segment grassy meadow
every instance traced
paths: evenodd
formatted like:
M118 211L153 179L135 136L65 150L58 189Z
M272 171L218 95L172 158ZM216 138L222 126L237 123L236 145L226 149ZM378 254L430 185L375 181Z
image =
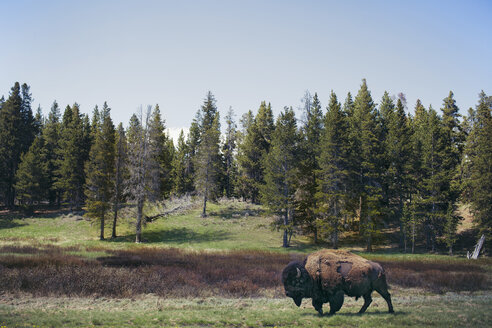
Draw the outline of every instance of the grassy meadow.
M369 327L434 326L438 327L489 326L492 318L489 310L492 304L491 280L492 260L484 258L472 262L461 256L398 253L382 245L376 252L368 254L355 247L348 248L369 259L380 262L386 269L396 314L389 315L384 301L376 292L367 313L361 316L356 314L364 301L347 297L341 311L334 316L318 316L307 299L299 309L285 296L280 280L281 269L292 260L300 260L308 253L316 249L306 237L293 236L291 249L281 248L281 232L270 229L271 218L258 206L229 200L210 205L208 218L200 218L200 204L172 202L147 208L145 213L154 220L145 225L143 235L144 243L135 245L131 210L123 210L118 229L118 238L110 240L110 226L106 229L108 240L98 241L98 225L93 225L78 213L48 210L28 218L16 213L0 213L0 327L204 327L316 327L320 326ZM158 216L166 211L170 215Z

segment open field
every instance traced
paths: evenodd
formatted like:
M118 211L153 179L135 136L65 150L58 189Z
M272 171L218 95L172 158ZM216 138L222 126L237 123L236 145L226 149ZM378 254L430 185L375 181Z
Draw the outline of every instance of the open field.
M417 290L392 290L396 314L388 314L384 300L377 295L365 315L356 314L363 302L362 300L347 299L341 311L335 315L320 317L306 299L299 309L289 298L215 298L164 299L151 294L131 299L85 298L55 298L2 295L0 299L0 326L13 327L203 327L323 327L331 326L350 327L489 327L492 320L491 308L492 296L489 292L471 295L464 294L428 295Z
M165 217L160 217L147 224L143 232L144 243L135 245L129 218L123 219L117 240L99 241L97 228L80 216L66 213L50 213L24 218L13 215L0 215L0 327L76 327L189 326L250 327L299 326L312 327L330 325L347 327L454 326L489 326L492 319L489 309L492 305L492 260L486 257L472 262L462 257L433 254L402 254L383 248L374 253L356 252L366 258L380 262L385 267L396 311L395 315L386 314L386 303L375 292L373 303L364 316L356 315L363 301L347 298L340 313L332 317L319 317L307 299L298 309L284 294L280 279L281 269L292 260L302 260L307 253L317 248L303 238L296 238L290 250L281 248L280 232L270 230L270 218L265 215L260 207L239 202L228 201L210 206L211 214L208 218L200 218L200 209L193 206ZM148 215L157 215L163 208L152 208Z
M234 201L226 201L220 204L209 204L209 217L201 218L201 206L192 206L189 210L159 218L145 225L143 235L144 244L138 245L134 244L135 236L133 222L129 210L122 213L127 216L121 219L117 229L118 238L102 242L98 240L99 233L97 223L93 226L80 215L72 214L67 212L46 214L39 214L31 218L25 218L20 215L0 215L0 245L13 244L19 245L48 244L65 247L76 246L90 248L113 249L133 249L150 245L157 247L176 247L197 250L230 250L247 249L285 251L296 250L302 252L311 251L316 249L306 238L294 236L292 240L293 249L287 250L281 248L281 232L272 231L270 227L271 219L264 216L264 212L260 206ZM159 207L148 209L148 215L152 216L159 212ZM109 225L106 230L106 238L110 237L111 231Z

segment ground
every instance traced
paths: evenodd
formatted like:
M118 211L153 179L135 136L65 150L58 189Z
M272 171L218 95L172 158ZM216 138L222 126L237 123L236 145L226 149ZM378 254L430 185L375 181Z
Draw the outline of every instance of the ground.
M397 253L383 246L373 254L358 252L362 256L382 263L387 272L396 314L388 314L385 302L377 293L373 294L374 301L364 315L356 315L364 300L347 298L340 312L333 316L319 316L306 298L298 309L291 299L284 297L278 274L291 259L299 259L321 246L313 246L308 238L295 236L290 250L281 248L281 232L270 229L271 218L258 206L235 201L223 201L209 207L210 217L200 218L200 207L192 204L168 204L147 208L148 216L156 218L144 227L144 243L135 245L130 212L126 212L118 229L119 237L115 240L98 241L97 223L93 225L78 213L53 211L26 217L14 213L0 213L0 327L205 327L314 327L329 326L356 327L489 326L492 321L491 261L487 258L472 262L460 256ZM170 208L179 209L164 217L154 217Z

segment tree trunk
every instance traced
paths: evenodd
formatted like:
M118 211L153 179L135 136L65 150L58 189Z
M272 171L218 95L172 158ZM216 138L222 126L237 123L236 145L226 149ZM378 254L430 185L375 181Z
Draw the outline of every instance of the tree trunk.
M206 194L204 195L203 208L202 215L200 216L205 217L207 216L206 212L206 208L207 198Z
M413 212L412 214L412 254L414 254L415 248L415 220Z
M117 237L116 230L117 219L118 213L118 204L116 203L114 207L114 214L113 219L112 232L111 239L113 239Z
M366 250L367 252L371 252L373 251L372 246L372 238L371 234L368 234L367 241L367 245Z
M56 193L56 198L57 208L60 209L61 207L61 193L62 192L58 191Z
M407 249L406 244L406 230L404 226L402 218L403 214L403 201L401 196L399 197L398 214L400 230L400 245L402 248L403 246L405 253Z
M14 208L15 203L15 199L14 188L10 186L7 189L6 202L6 207L11 210L15 209Z
M209 174L208 165L210 165L210 161L208 161L207 164L206 174L205 187L204 195L203 208L202 217L206 217L207 216L206 211L206 206L208 193L209 187Z
M338 224L335 224L333 235L333 247L334 249L338 249Z
M371 223L371 219L368 215L367 222L367 232L366 230L367 236L367 245L366 250L367 252L371 252L373 251L372 246L372 232L368 229L369 227L370 221Z
M142 226L143 206L143 200L141 199L140 198L137 202L137 212L136 231L136 243L140 243L141 241Z
M313 229L313 235L314 243L317 244L318 242L318 230L316 226Z
M100 240L104 240L104 231L105 219L105 215L104 211L102 211L100 221L101 221L100 228Z
M334 249L338 249L338 217L339 213L338 212L337 202L336 199L333 205L334 209L334 216L333 229L332 239L333 247Z
M359 235L361 234L362 230L362 195L360 195L359 200Z
M289 247L288 236L288 232L287 228L284 229L283 240L283 247L285 248ZM284 226L287 227L289 223L289 218L288 209L285 210L284 221Z

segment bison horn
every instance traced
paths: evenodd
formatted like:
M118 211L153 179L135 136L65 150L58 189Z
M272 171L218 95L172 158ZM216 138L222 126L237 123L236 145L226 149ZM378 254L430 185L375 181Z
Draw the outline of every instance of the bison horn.
M296 279L297 277L297 279L301 277L301 272L299 268L296 268L297 272Z

